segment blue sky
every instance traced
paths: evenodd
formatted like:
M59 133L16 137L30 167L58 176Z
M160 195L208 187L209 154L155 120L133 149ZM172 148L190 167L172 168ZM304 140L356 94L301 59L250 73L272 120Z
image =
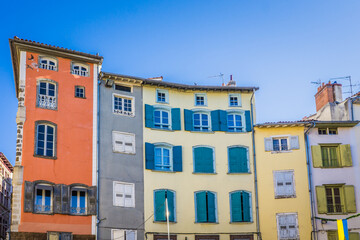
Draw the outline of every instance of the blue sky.
M189 84L221 85L221 79L208 77L223 73L227 81L231 73L239 86L257 86L261 88L256 94L257 122L292 120L296 120L315 111L314 95L317 87L309 82L320 80L325 81L332 77L351 75L353 82L357 84L360 80L360 2L355 0L340 1L328 0L307 1L283 0L269 1L233 0L219 1L209 0L187 1L160 1L156 0L148 1L61 1L52 3L48 1L19 1L13 2L2 8L0 40L0 109L2 114L0 120L0 149L14 164L16 143L16 125L15 121L17 105L8 39L14 36L91 53L100 53L104 58L103 71L144 77L164 76L164 80Z

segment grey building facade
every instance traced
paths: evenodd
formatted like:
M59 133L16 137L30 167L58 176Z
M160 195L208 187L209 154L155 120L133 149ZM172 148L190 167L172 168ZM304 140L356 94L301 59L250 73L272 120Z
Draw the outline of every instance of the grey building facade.
M143 117L141 79L102 72L100 76L99 94L99 180L98 239L135 240L144 240L144 193L143 166L143 126L142 121Z

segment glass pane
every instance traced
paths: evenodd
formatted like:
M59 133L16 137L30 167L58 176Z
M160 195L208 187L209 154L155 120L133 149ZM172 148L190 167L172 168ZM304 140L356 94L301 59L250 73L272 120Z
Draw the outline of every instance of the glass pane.
M281 139L281 150L288 150L287 141L287 139Z
M273 139L273 150L276 151L280 151L279 140L277 139Z

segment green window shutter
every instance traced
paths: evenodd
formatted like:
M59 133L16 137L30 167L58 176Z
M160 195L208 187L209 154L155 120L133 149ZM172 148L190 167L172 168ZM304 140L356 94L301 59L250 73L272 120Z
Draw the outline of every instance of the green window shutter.
M317 207L318 211L319 214L323 213L327 213L327 206L326 195L325 186L317 186L315 187L316 189Z
M245 222L250 222L251 220L250 213L251 215L250 210L250 194L246 192L243 191L242 193L243 207L243 217L244 215L243 220Z
M154 157L155 159L154 152L154 144L149 143L145 143L145 163L146 169L150 169L150 170L154 169Z
M216 222L216 205L215 194L211 192L208 191L207 194L207 204L208 202L207 208L208 222Z
M229 165L229 173L245 173L249 172L248 165L248 153L246 148L244 147L232 147L228 149Z
M213 110L215 111L211 111L211 119L212 131L220 131L220 110Z
M194 148L194 172L201 173L214 173L214 159L213 149L208 147L198 147Z
M228 131L227 118L227 112L223 110L219 110L220 127L220 131Z
M349 235L349 240L360 240L359 232L350 232Z
M172 130L181 130L181 119L180 108L172 108L171 111L172 128Z
M167 190L166 190L168 202L169 216L169 220L170 222L174 222L175 220L176 209L175 208L175 196L174 192Z
M311 147L312 156L313 166L315 168L324 166L323 165L323 164L321 152L321 146L319 145L314 145L312 146Z
M206 192L204 191L202 192L195 193L196 205L196 222L207 222L206 201Z
M167 190L158 190L153 192L155 196L154 199L155 203L154 205L155 221L166 221L166 216L165 191Z
M145 105L145 127L152 128L154 127L153 116L154 109L153 106L146 104Z
M355 193L354 186L350 185L345 185L344 187L346 210L347 213L356 213L356 208Z
M246 111L245 112L245 116L246 128L246 132L248 132L252 131L251 115L250 111L248 110Z
M351 149L349 144L344 144L346 145L340 145L340 150L341 162L342 166L349 167L347 166L352 166L352 162Z
M184 109L184 118L185 130L188 131L193 131L193 111L186 109Z
M173 149L173 171L180 172L182 172L182 146L174 146Z
M241 199L241 192L235 192L230 194L231 210L231 222L242 222L242 216Z

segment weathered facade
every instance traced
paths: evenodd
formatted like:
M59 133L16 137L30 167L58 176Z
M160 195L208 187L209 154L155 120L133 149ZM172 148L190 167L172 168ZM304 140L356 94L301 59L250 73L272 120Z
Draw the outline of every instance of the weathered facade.
M7 239L7 233L10 227L11 211L12 184L13 167L12 165L3 153L0 152L0 180L1 178L0 187L0 239Z

